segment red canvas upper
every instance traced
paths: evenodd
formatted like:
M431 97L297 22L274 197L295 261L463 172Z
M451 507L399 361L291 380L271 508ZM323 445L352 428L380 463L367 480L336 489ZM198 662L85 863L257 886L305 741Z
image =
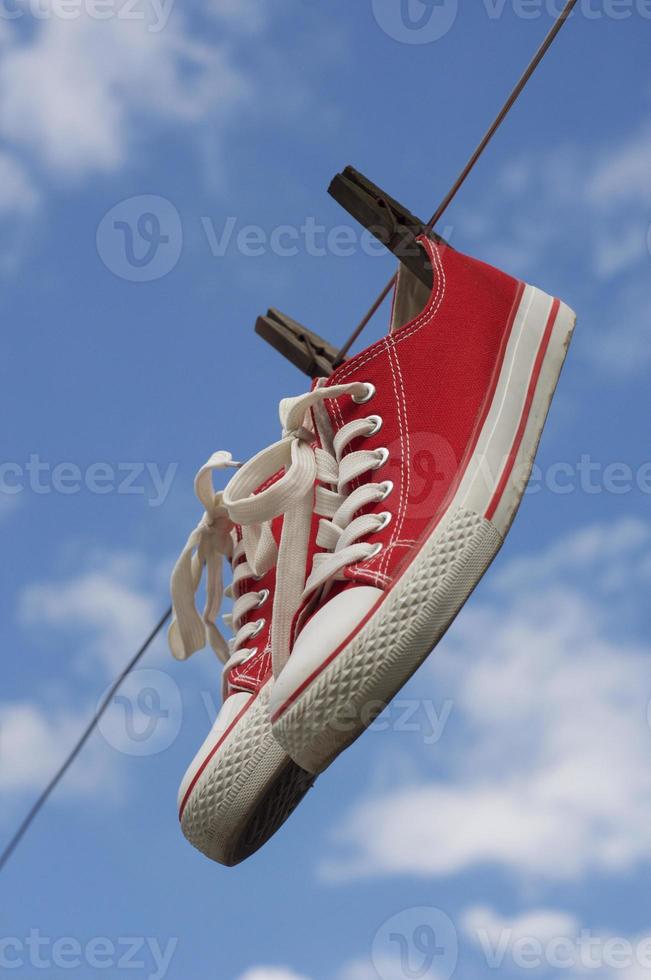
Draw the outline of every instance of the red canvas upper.
M385 528L364 538L370 545L383 544L377 556L346 567L341 582L333 583L327 594L355 585L372 585L383 590L389 587L401 565L410 560L426 531L452 498L475 444L491 402L512 324L525 286L519 281L485 264L424 237L419 240L431 262L434 273L432 291L419 314L358 355L343 363L325 383L325 387L356 382L371 384L376 391L371 401L361 405L348 395L323 401L334 432L356 419L380 415L383 425L374 435L361 437L348 445L345 451L388 449L387 462L360 477L360 481L378 483L393 482L393 490L387 499L366 508L375 513L390 511L393 518ZM273 568L262 580L242 582L242 591L269 589L270 595L264 607L249 614L248 620L265 619L265 627L252 642L257 652L249 661L231 670L228 690L257 692L271 674L271 619L276 576ZM305 577L309 575L316 548L319 517L313 513ZM295 617L295 634L301 630L304 618L315 613L314 602ZM271 525L276 542L280 542L283 518L278 516ZM258 489L259 493L283 475L278 472Z
M506 343L523 288L521 283L496 269L424 237L420 240L430 257L434 273L434 285L428 301L420 315L345 363L326 381L328 386L356 381L372 383L377 391L371 402L358 405L348 396L325 403L335 431L350 421L373 414L383 417L383 427L377 434L352 443L347 450L388 448L390 454L385 466L360 478L377 482L392 480L395 489L387 501L368 508L372 512L392 511L393 519L386 529L365 539L373 545L381 541L384 547L377 557L347 568L343 574L349 582L387 588L405 559L455 490L467 456L472 450L498 374Z

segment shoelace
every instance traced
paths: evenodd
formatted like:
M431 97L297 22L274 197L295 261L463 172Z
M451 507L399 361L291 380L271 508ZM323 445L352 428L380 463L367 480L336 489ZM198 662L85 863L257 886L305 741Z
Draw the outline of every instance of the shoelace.
M333 452L314 446L315 436L308 426L308 411L319 403L349 395L359 403L369 402L376 390L369 383L354 383L318 388L302 396L283 400L279 406L284 437L246 463L231 480L223 493L223 503L232 520L242 526L247 553L255 553L260 547L260 527L282 515L284 519L278 554L271 637L273 671L276 677L289 657L292 623L303 601L326 583L341 576L348 565L374 557L381 545L373 546L361 539L386 527L391 518L388 513L354 516L365 506L384 500L392 490L390 482L364 484L349 492L350 482L387 462L388 450L361 450L343 455L352 440L377 433L383 421L377 416L351 421L338 431L333 442ZM306 582L306 564L313 510L321 517L317 540L318 547L328 550L317 554ZM253 492L282 468L285 472L281 478L261 493Z
M269 596L268 591L239 593L243 580L259 578L272 568L275 562L277 549L269 526L250 529L248 551L246 540L238 540L234 523L224 505L223 493L215 493L212 475L217 471L239 466L228 452L216 452L200 469L195 479L195 492L205 510L204 516L189 537L172 573L171 587L174 616L168 634L169 645L174 657L182 661L209 644L224 665L222 680L224 696L227 690L229 675L234 667L243 663L256 653L248 644L261 631L264 621L241 623L253 610L262 606ZM235 599L231 613L223 618L236 635L228 642L216 626L224 595ZM206 574L206 602L202 615L196 609L195 598L205 570ZM231 562L233 569L232 585L225 589L223 583L223 563L225 559Z

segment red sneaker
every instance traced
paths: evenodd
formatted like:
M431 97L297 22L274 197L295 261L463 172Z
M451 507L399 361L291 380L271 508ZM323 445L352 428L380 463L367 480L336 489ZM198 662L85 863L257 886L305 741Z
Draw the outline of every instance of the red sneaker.
M273 681L270 646L271 613L275 594L275 559L282 520L243 529L232 522L223 503L223 495L213 493L212 472L234 465L230 453L217 453L202 467L195 482L197 494L205 508L205 516L188 541L171 577L175 617L168 635L173 655L182 661L209 643L223 662L223 704L213 728L186 773L179 791L179 810L182 829L189 842L211 859L228 866L237 864L260 848L283 824L313 783L313 777L300 769L273 738L267 709ZM223 617L235 629L236 636L227 644L215 625L224 593L235 599L231 617ZM195 609L194 598L205 568L207 572L207 604L202 617ZM223 590L222 567L225 558L233 567L233 585Z
M308 396L288 404L288 437L296 462L312 450L297 417L311 407L323 448L315 451L319 485L314 506L321 519L319 547L288 642L291 653L271 692L270 709L274 735L302 769L318 774L365 729L429 654L460 610L500 548L521 501L575 323L574 313L558 300L487 265L423 238L435 275L431 295L404 268L400 273L389 335L343 365ZM294 521L294 542L306 536L306 521Z

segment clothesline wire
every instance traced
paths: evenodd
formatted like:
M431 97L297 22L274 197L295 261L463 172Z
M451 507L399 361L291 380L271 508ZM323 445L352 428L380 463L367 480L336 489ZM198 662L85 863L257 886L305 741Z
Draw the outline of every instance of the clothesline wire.
M114 696L124 681L144 655L172 615L171 606L165 612L141 646L128 663L103 697L94 715L63 764L44 789L0 855L0 872L2 870L51 794L79 755L112 701Z
M103 697L94 715L64 762L37 799L0 855L0 871L2 871L40 811L79 755L110 705L117 691L142 658L172 615L172 607L166 610L148 636ZM541 62L579 0L569 0L499 113L450 190L434 213L425 230L430 233L438 222L465 182ZM335 366L342 361L353 344L385 301L397 281L397 274L392 277L339 352L335 361Z
M432 216L425 228L425 233L431 232L454 199L515 104L577 4L578 0L568 0L565 6L516 85L499 113L489 128L452 187ZM397 272L389 281L338 353L334 362L335 366L341 363L352 346L389 295L397 281Z

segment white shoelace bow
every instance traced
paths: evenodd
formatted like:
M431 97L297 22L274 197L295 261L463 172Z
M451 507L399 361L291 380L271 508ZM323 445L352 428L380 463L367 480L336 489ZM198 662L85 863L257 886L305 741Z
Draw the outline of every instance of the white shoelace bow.
M374 557L378 548L360 540L386 526L388 515L370 514L354 517L361 508L385 499L391 488L390 484L366 483L349 493L347 487L355 479L386 462L385 452L363 450L343 455L346 448L355 439L375 434L382 422L376 417L356 420L345 425L337 432L333 444L334 454L314 446L315 434L308 428L309 410L318 403L348 395L361 401L369 399L369 384L356 382L330 387L317 388L305 395L283 400L279 406L283 438L253 458L238 471L224 491L223 502L231 519L242 527L247 554L261 552L260 529L282 514L284 519L277 559L276 585L272 624L272 660L274 675L278 675L289 657L292 625L294 618L304 599L334 578L341 578L345 566ZM306 567L313 510L321 517L316 545L327 550L315 556L312 570L306 582ZM285 474L261 493L254 492L282 468Z
M254 550L248 552L245 540L238 541L233 521L224 505L223 493L216 493L213 484L213 472L239 466L228 452L217 452L200 469L195 479L195 491L205 510L204 516L190 536L173 570L171 584L174 617L168 632L169 646L176 659L184 660L209 644L224 664L223 685L225 694L230 671L256 652L245 645L260 631L260 622L240 624L243 618L261 604L261 593L253 592L237 595L241 581L261 576L272 567L276 558L276 546L269 527L256 529L255 535L250 535ZM232 611L224 620L235 632L234 638L227 642L218 629L215 621L219 613L224 595L236 598ZM196 608L195 599L205 568L206 572L206 604L201 616ZM228 589L223 586L223 559L229 559L233 566L233 582Z

